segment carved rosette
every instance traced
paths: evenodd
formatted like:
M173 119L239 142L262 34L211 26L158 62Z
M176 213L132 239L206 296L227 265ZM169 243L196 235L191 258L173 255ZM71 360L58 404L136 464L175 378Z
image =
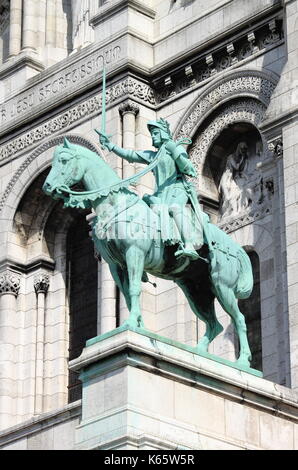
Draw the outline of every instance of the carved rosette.
M135 117L139 112L139 107L136 103L131 100L128 100L124 102L119 106L119 112L122 117L125 114L130 113L134 115Z
M0 274L0 295L9 294L11 294L17 297L19 292L20 286L20 278L17 274L10 271L7 271Z
M50 280L49 275L45 273L40 273L34 277L34 287L36 294L38 294L42 293L45 295L47 294L49 286Z

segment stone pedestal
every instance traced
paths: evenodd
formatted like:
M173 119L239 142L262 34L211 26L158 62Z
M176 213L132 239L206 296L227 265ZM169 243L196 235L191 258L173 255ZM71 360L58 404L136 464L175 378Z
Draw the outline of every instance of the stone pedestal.
M133 331L120 328L89 341L81 356L70 364L71 369L81 372L80 377L83 383L82 419L76 430L76 449L289 449L298 445L295 431L297 412L297 394L290 390L238 369L196 354L194 349L141 329Z

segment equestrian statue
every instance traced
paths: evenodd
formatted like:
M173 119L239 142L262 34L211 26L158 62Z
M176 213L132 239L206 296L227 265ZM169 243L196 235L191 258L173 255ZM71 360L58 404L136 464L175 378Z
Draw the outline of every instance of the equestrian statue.
M230 315L239 338L240 350L237 362L239 367L250 367L251 355L244 316L239 310L237 299L244 299L250 296L253 286L253 278L250 259L242 247L210 221L208 215L201 210L195 189L188 178L196 176L196 172L183 145L190 142L185 140L174 141L167 120L148 121L148 127L155 150L135 151L123 149L113 144L103 128L98 132L101 146L129 162L147 164L143 171L123 181L98 154L82 146L71 143L64 137L64 144L56 147L50 171L43 186L45 193L55 198L63 199L65 207L82 208L92 208L96 215L92 222L92 237L97 250L108 264L115 282L124 296L130 313L125 325L130 328L144 328L140 305L141 283L149 281L147 274L174 281L183 291L195 315L206 324L206 332L195 347L198 353L207 353L209 345L223 329L215 314L214 301L216 297L224 310ZM149 171L155 175L156 187L154 194L140 198L132 188L132 184ZM83 182L86 191L72 191L72 185Z

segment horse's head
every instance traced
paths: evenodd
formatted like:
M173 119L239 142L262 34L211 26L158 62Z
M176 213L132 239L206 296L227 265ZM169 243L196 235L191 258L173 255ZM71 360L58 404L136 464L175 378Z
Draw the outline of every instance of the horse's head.
M80 181L81 181L84 175L85 169L77 149L77 145L72 145L65 137L63 145L56 147L52 163L52 167L43 186L43 192L56 198L62 196L61 190L66 187L69 188Z

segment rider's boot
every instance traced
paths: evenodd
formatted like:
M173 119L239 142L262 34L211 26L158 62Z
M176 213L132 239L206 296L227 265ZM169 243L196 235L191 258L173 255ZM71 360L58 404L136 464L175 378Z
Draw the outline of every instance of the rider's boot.
M194 242L194 229L192 226L190 214L189 215L186 208L180 207L173 211L172 212L174 219L180 233L183 243L181 243L179 249L175 253L175 257L186 256L192 260L196 260L200 258L200 257L196 251L200 249L203 243L197 244L197 241ZM195 250L194 244L197 248Z
M185 256L191 258L192 260L196 260L200 258L200 257L195 250L193 244L188 242L189 243L185 243L185 246L180 245L180 249L175 252L175 256L178 257Z

